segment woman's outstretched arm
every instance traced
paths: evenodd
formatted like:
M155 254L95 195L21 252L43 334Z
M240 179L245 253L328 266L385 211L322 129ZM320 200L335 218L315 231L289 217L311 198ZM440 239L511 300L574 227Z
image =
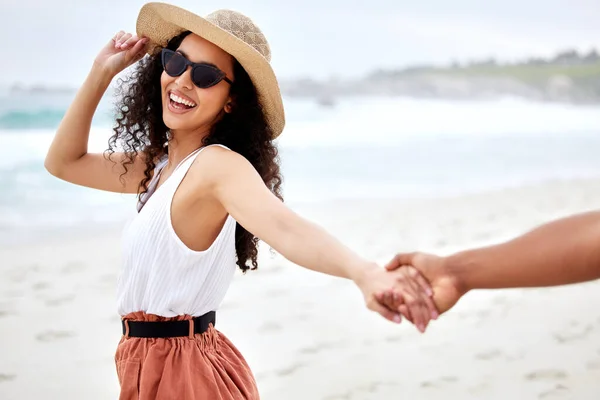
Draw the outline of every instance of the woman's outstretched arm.
M366 260L349 249L319 226L303 218L291 210L270 192L252 165L242 156L232 151L217 147L212 147L205 150L192 167L198 168L206 182L209 191L237 221L246 229L281 253L286 258L294 263L317 272L353 280L362 291L368 307L391 320L398 320L398 311L385 308L374 297L375 292L397 286L396 295L402 297L404 303L408 305L416 325L423 330L436 312L430 297L427 293L428 285L424 280L416 280L408 274L386 275L385 270L374 263Z

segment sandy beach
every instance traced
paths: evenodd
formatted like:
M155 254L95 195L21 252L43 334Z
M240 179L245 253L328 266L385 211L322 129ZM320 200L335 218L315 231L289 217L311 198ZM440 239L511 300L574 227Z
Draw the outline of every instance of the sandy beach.
M217 326L240 348L255 373L264 400L328 399L567 399L590 400L600 398L600 282L545 289L481 291L469 294L450 312L432 324L424 336L406 322L397 327L365 309L361 294L350 282L310 272L293 265L263 246L259 270L244 275L238 273L218 315ZM4 400L29 399L110 399L119 395L113 356L121 332L114 294L120 265L119 246L121 225L99 232L57 233L43 242L0 248L0 398ZM383 263L399 250L422 250L443 253L504 240L549 219L595 208L600 204L600 180L562 181L445 199L347 201L298 206L295 210L317 222L363 255Z

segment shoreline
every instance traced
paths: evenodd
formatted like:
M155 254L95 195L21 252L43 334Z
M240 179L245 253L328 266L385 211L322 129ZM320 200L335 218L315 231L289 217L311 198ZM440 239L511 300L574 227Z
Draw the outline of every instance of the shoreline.
M433 207L442 206L447 203L474 202L500 195L510 196L521 192L532 192L557 188L562 192L574 187L584 187L590 191L596 191L596 185L600 194L600 175L596 178L553 179L527 184L517 184L488 190L467 192L458 194L449 194L422 196L391 197L347 198L337 198L320 201L290 200L285 202L289 207L307 217L313 216L327 219L327 215L335 210L356 207L364 208L369 207L376 209L383 207L384 211L389 212L395 208L405 207L409 210L421 207L422 204L428 204ZM111 236L119 238L124 227L128 220L134 216L135 199L132 199L130 216L108 222L94 223L92 229L89 224L84 223L63 227L47 227L35 229L31 236L26 236L27 230L18 231L19 238L15 237L9 240L5 240L6 236L0 236L0 250L23 247L40 244L61 244L64 240L81 239L98 236ZM118 211L123 212L121 204ZM320 223L318 219L313 222ZM564 206L569 206L567 201ZM324 214L323 210L328 210Z

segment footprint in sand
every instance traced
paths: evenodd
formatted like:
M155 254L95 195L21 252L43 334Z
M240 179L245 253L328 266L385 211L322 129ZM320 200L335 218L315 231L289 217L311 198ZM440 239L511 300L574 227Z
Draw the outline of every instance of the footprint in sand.
M486 216L487 221L490 222L496 221L498 218L498 214L494 213L491 213Z
M38 282L32 285L32 289L35 291L38 291L46 289L50 287L51 286L49 282L41 281L43 282Z
M319 345L312 347L308 347L300 349L299 352L302 354L310 354L310 355L319 353L322 349Z
M283 269L284 268L280 265L276 265L268 268L264 268L260 270L261 275L270 274L275 274L280 273Z
M48 306L59 306L65 304L70 303L74 300L76 296L72 294L63 296L51 299L47 299L44 303Z
M519 353L515 353L512 355L505 355L507 361L514 361L521 360L525 358L526 354L525 352L517 352Z
M46 331L36 335L36 340L42 342L51 342L62 339L70 338L75 336L75 332L65 331Z
M587 325L584 327L580 327L575 324L574 323L571 327L562 332L554 333L553 332L553 336L557 342L562 343L568 343L577 340L586 338L590 332L592 332L594 329L592 325Z
M389 336L384 339L386 342L395 343L393 342L398 342L402 340L402 336L400 335L395 335L393 336Z
M569 388L565 386L560 384L559 384L552 389L538 394L538 399L555 399L566 398L564 397L570 394Z
M289 375L293 373L297 370L303 366L303 364L301 363L297 363L285 368L283 368L276 371L276 374L279 376L285 376Z
M8 280L12 283L20 283L26 280L27 276L31 273L34 273L40 270L39 265L35 264L24 266L19 266L8 271L7 276L8 274Z
M448 241L444 239L438 239L434 244L435 247L443 247L447 245L448 245Z
M376 393L383 384L384 383L376 381L370 383L366 386L363 386L359 387L359 391L363 392L372 393Z
M280 331L282 328L280 324L273 322L266 322L257 330L261 333L267 333Z
M327 396L322 399L325 400L338 400L361 399L379 399L380 397L376 395L381 388L386 386L397 387L397 382L387 381L373 381L375 382L370 382L365 385L358 386L353 388L347 392Z
M589 370L600 370L600 360L593 360L595 361L590 361L586 363L586 369Z
M315 345L316 346L302 348L299 352L303 354L316 354L324 350L328 350L333 348L336 346L332 343L327 342L323 342Z
M442 381L450 383L458 382L459 379L457 377L451 376L448 376L440 378L441 380Z
M561 370L547 369L549 370L541 370L535 371L525 375L525 379L531 381L550 380L565 379L568 377L567 373Z
M486 241L492 238L494 234L495 233L488 231L483 231L476 233L474 236L475 240L482 241Z
M85 269L86 265L82 262L69 262L61 268L60 273L62 274L66 274L66 275L82 271Z
M469 393L475 395L482 395L491 388L491 387L490 383L486 382L482 382L478 384L470 387L469 386L468 391Z
M419 385L423 388L442 388L450 384L456 383L460 380L456 377L452 376L447 376L445 377L441 377L433 381L424 381Z
M475 355L475 358L481 360L492 360L497 358L503 355L503 354L500 350L496 349L493 349L488 351L481 353Z
M352 392L348 392L343 394L338 394L330 395L326 397L323 398L323 400L348 400L352 399L353 395Z
M11 381L15 379L16 377L16 375L12 374L8 374L0 373L0 383L8 381Z

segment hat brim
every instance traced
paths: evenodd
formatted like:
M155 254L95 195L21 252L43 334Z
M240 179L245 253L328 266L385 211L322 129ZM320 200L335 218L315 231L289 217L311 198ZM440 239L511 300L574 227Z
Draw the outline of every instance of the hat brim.
M184 31L190 31L216 45L237 59L250 77L257 91L259 101L263 108L266 120L272 131L274 138L278 137L283 130L285 123L285 117L282 99L278 82L270 63L255 49L234 35L217 26L204 18L179 7L164 3L147 3L140 10L136 25L137 37L146 37L150 40L148 49L148 53L152 55L167 45L168 41Z

